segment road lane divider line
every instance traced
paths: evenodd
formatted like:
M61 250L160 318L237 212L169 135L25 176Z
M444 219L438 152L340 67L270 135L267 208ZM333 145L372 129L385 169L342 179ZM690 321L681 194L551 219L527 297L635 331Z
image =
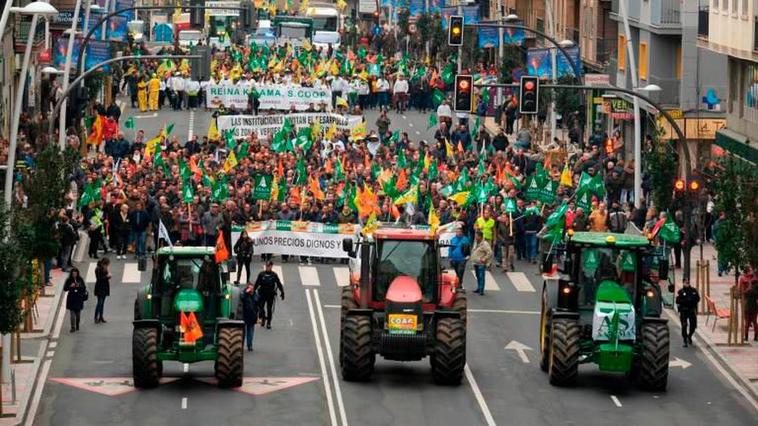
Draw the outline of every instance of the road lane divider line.
M490 271L485 271L485 291L499 291L501 290L499 286L496 282L493 275ZM471 272L474 277L474 281L476 284L476 273L472 268Z
M313 289L314 296L321 328L323 333L326 351L334 384L337 401L341 422L343 426L348 426L346 415L346 412L342 395L340 383L337 373L333 354L328 336L327 328L321 303L318 291Z
M187 397L183 397L181 400L181 408L182 410L186 410L188 405L188 399Z
M495 426L496 424L487 404L468 364L466 364L464 368L464 372L468 383L472 390L475 398L485 419L486 424L489 426Z
M320 335L317 324L313 306L313 301L311 295L310 289L305 289L307 303L315 342L317 351L317 355L322 375L322 379L328 407L331 425L337 425L336 413L333 400L330 380L326 369L324 353L322 348Z
M188 135L188 139L186 140L190 140L193 138L194 134L195 110L190 110L189 121Z
M336 267L333 268L335 279L337 283L338 287L343 287L349 285L350 276L349 267Z
M35 389L33 390L33 394L30 406L28 408L25 423L24 421L25 426L31 426L35 425L35 419L39 406L44 388L44 385L48 377L52 362L52 359L46 359L43 363L41 372L37 378Z
M622 406L621 402L620 401L615 395L611 395L610 397L613 402L616 406L617 407L621 408Z
M284 280L284 277L282 267L281 265L273 265L272 267L272 271L275 272L282 282L282 283L286 282Z
M189 363L183 363L183 371L185 374L189 372Z
M137 262L128 262L124 264L122 279L122 283L141 283L141 277L142 273L139 271Z
M507 272L507 276L517 291L522 292L537 292L533 286L527 277L523 272Z
M85 278L85 284L91 283L95 283L96 281L96 277L95 270L96 272L97 263L95 262L90 262L88 266L88 267Z
M320 282L317 268L313 266L299 266L298 269L300 280L303 286L320 286Z

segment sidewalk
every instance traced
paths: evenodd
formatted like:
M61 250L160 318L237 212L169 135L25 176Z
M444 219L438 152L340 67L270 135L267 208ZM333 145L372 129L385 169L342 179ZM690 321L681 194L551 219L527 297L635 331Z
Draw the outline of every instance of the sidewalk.
M715 328L713 327L714 315L710 316L706 326L706 315L702 314L698 316L698 326L694 343L707 354L712 354L719 363L754 399L758 400L758 342L752 340L753 330L749 333L750 340L743 345L737 346L727 346L728 340L728 319L717 320ZM716 252L714 245L708 244L703 247L703 259L710 261L710 295L718 309L730 309L730 289L735 283L733 273L719 277L717 273ZM696 263L699 258L699 248L695 247L691 253L692 259L691 263L690 282L694 287L696 282ZM676 292L681 288L681 270L676 270ZM672 344L681 344L681 336L672 336ZM678 317L677 313L670 311L671 315ZM701 291L701 299L705 296Z
M10 380L2 386L2 400L3 416L0 420L0 426L21 424L24 420L30 405L31 398L35 391L40 370L45 360L57 314L61 305L62 290L67 274L58 269L52 272L51 278L52 286L45 289L47 297L39 297L37 301L37 309L38 313L33 322L33 329L39 331L21 334L22 363L11 364L11 368L15 376L15 401L13 397L13 385ZM65 314L65 311L61 310L61 314Z

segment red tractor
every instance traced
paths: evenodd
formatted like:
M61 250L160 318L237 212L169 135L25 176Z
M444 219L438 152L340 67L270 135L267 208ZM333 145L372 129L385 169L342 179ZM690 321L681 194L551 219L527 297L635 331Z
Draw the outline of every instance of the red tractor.
M418 361L429 355L434 381L439 384L454 385L461 383L466 361L466 297L455 274L443 271L440 256L441 247L436 235L427 230L391 228L380 228L369 237L364 237L354 244L353 239L344 239L343 247L350 257L350 285L343 288L341 300L340 363L343 379L350 381L366 381L373 373L376 353L389 360L406 361Z

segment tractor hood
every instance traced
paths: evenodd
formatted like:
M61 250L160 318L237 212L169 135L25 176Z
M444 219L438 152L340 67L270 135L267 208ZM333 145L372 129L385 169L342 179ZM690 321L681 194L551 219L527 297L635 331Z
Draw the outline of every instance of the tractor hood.
M415 278L408 276L399 276L392 281L387 291L385 299L389 302L400 303L421 303L423 295Z
M614 281L607 280L601 282L596 293L596 300L593 318L592 331L593 340L598 341L603 341L616 342L620 340L632 341L636 338L635 323L635 312L629 295L625 289Z
M203 297L196 289L182 289L176 294L174 301L174 307L177 312L183 312L187 313L192 312L202 312L204 307L203 304Z

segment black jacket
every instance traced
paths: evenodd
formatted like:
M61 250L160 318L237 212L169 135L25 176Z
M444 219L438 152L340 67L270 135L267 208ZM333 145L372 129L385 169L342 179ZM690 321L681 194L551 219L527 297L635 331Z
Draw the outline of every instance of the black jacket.
M272 271L263 271L259 273L254 286L254 291L259 291L261 296L265 298L272 297L276 297L277 288L284 298L284 290L281 281L276 273Z
M64 284L64 291L68 292L66 303L66 309L74 311L80 311L83 309L84 299L84 295L87 290L83 278L80 276L75 279L73 277L69 277Z
M248 238L246 239L240 236L235 244L233 248L235 253L238 258L251 258L253 254L253 243L252 239Z
M95 296L110 296L110 278L108 277L109 273L105 268L97 267L95 271L96 277L96 281L94 291Z
M697 306L700 300L699 292L693 287L684 287L678 291L676 299L676 303L680 312L694 312L697 310Z
M243 318L246 323L253 323L257 320L258 306L258 299L257 295L254 291L248 292L243 290L240 297L240 303L242 304L242 308Z

